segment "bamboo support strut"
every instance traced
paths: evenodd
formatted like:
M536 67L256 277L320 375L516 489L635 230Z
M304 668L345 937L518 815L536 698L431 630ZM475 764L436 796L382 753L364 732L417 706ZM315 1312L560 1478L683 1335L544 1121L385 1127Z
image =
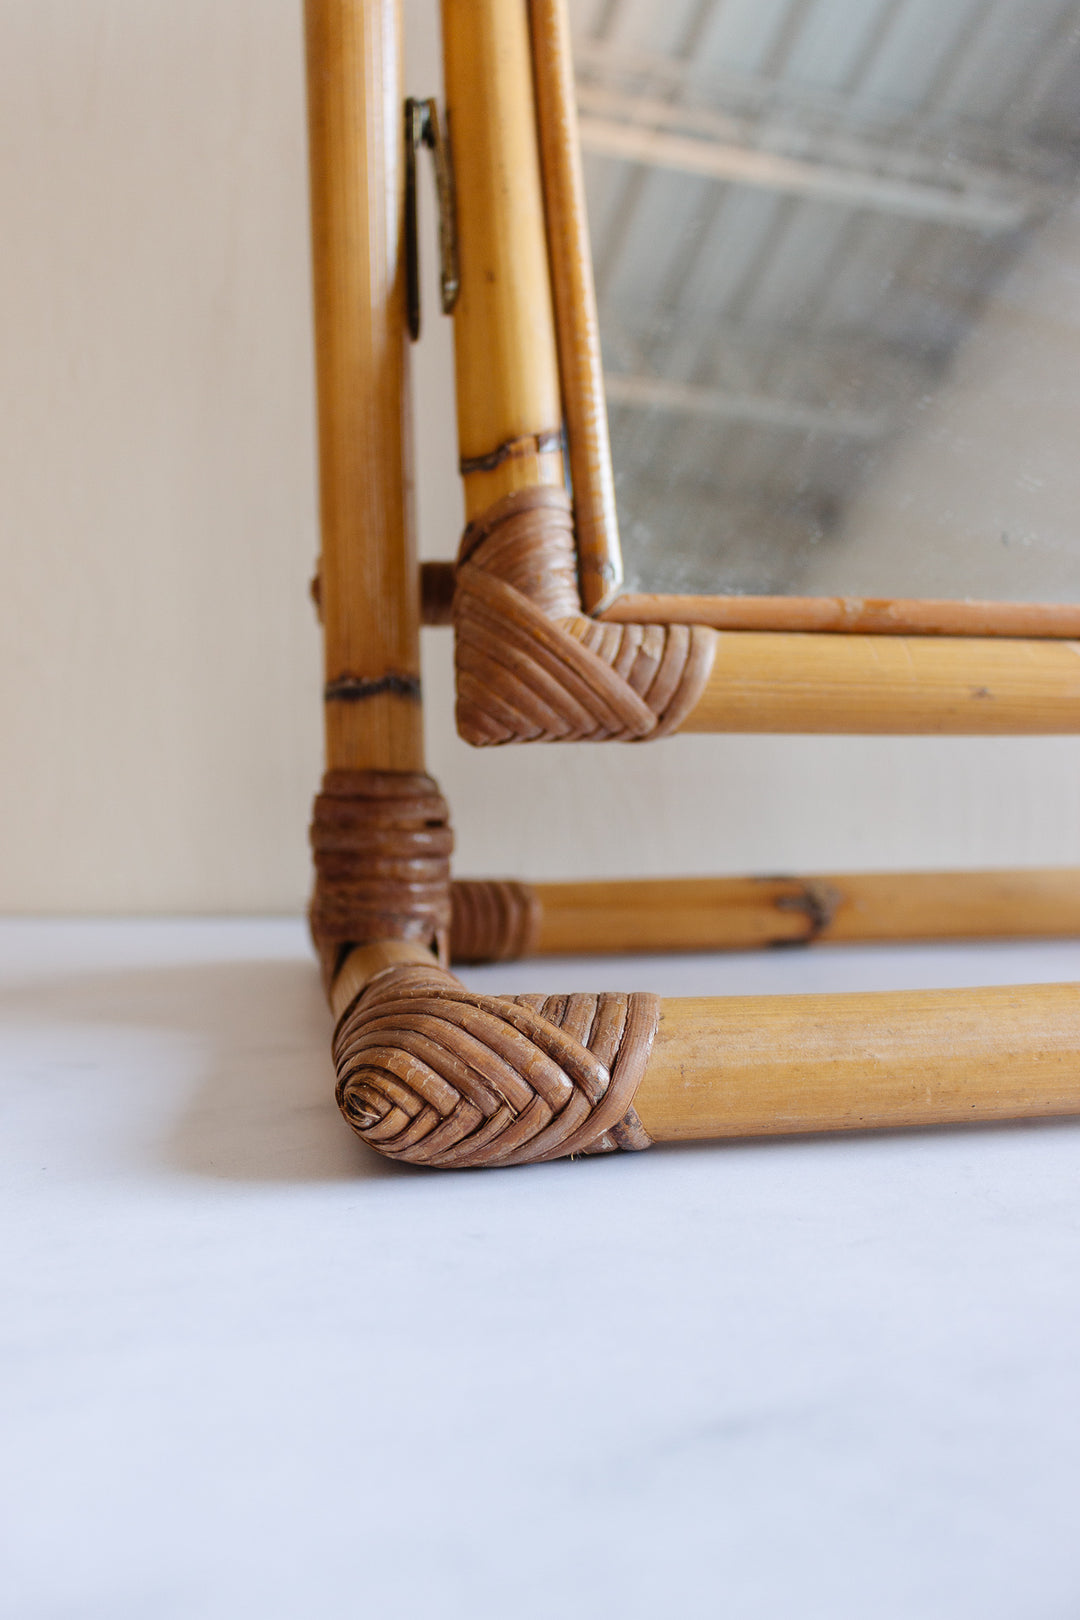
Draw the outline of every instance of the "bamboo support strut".
M330 986L329 997L331 1012L335 1019L339 1019L353 1000L381 973L395 967L404 965L433 966L437 962L433 953L422 946L403 941L385 940L354 947L343 960Z
M764 1135L971 1122L1080 1113L1080 985L1051 985L844 995L742 997L664 1000L652 1052L634 1103L644 1128L656 1140Z
M454 318L458 428L467 517L471 520L513 490L563 484L562 411L554 319L545 230L526 0L443 0L445 91L456 178L457 224L461 287Z
M548 245L573 496L575 532L583 607L591 614L601 610L619 588L622 571L603 372L576 107L568 0L530 0L534 67Z
M1049 938L1080 935L1080 868L947 872L906 872L509 884L456 884L451 954L454 961L507 959L519 955L565 955L761 948L778 945L1018 937Z
M699 701L678 729L683 731L890 734L1069 734L1080 730L1080 642L1048 640L719 632L712 668Z
M422 720L419 698L419 589L408 499L405 290L403 244L403 113L399 0L305 0L322 545L320 572L326 684L326 761L329 769L422 770Z
M350 946L373 940L415 940L445 952L450 919L449 862L452 841L446 804L424 769L419 654L420 580L413 542L409 496L404 238L404 134L400 0L306 0L306 18L322 544L320 575L325 654L326 774L313 808L311 838L316 880L308 919L328 987Z

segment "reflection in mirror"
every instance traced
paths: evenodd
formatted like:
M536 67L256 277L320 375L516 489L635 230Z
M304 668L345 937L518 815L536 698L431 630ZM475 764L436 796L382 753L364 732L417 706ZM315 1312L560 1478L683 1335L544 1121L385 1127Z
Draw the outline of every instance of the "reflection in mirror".
M1080 198L1080 2L1055 0L571 0L580 121L627 585L631 590L1080 602Z

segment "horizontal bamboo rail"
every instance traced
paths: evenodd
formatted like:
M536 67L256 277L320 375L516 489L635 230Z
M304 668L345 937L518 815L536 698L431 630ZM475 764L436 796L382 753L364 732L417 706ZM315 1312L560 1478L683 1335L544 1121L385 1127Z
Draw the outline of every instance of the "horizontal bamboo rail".
M1080 605L917 599L722 595L704 596L625 593L599 614L608 623L694 624L729 630L1039 638L1080 638Z
M733 1137L972 1122L1080 1113L1080 985L1053 984L1036 986L817 996L780 996L665 1000L649 1061L634 1101L644 1129L656 1140Z
M729 630L584 619L566 607L548 628L520 591L492 588L472 568L459 572L459 583L487 604L458 617L457 668L473 680L472 704L459 712L459 729L467 741L482 744L517 740L663 736L671 731L813 734L1066 735L1080 732L1080 641L1070 639ZM652 687L645 702L616 669L634 669L635 650L645 634L667 639L674 670L676 640L683 650L677 678L654 686L678 712L673 718L654 705ZM445 616L436 592L445 597L446 574L440 571L427 582L430 617ZM556 551L549 566L543 558L533 564L534 583L560 577L561 558ZM469 617L485 619L483 635L465 650L461 626ZM695 662L695 646L707 656Z
M802 877L737 877L542 883L528 886L536 912L529 954L544 955L643 953L683 950L749 949L811 942L871 942L1015 937L1048 938L1080 935L1080 868L988 871L825 874Z
M596 615L604 622L701 625L715 629L886 635L935 635L1045 639L1080 639L1080 606L901 600L870 601L854 598L719 597L627 594ZM435 626L450 625L455 568L449 561L428 561L421 564L423 624Z
M712 670L698 703L678 729L693 732L758 732L850 734L1068 734L1080 731L1080 644L1071 641L962 638L719 632Z
M1066 984L854 994L665 999L609 996L493 997L469 992L422 947L391 942L357 948L347 958L332 988L340 1104L356 1132L391 1157L462 1167L589 1151L592 1113L609 1149L665 1141L905 1127L1080 1114L1080 985ZM633 1046L632 1073L620 1068L620 1029ZM598 1065L599 1049L609 1051L610 1070Z

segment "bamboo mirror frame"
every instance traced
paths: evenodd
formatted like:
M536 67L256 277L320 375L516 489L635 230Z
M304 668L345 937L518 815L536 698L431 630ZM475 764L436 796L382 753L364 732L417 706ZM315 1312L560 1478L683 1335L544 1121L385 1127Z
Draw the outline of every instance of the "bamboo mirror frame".
M537 0L528 10L489 4L445 5L446 96L458 172L457 209L462 288L455 319L459 433L467 517L476 527L459 556L457 621L461 734L474 743L540 738L661 735L673 730L778 732L1050 733L1076 730L1080 687L1070 639L1080 634L1080 607L989 602L723 596L695 597L620 595L621 567L576 117L567 7L561 0ZM687 669L671 691L661 680L661 712L650 715L630 699L607 721L598 712L554 714L527 700L519 717L506 661L496 670L470 608L474 592L506 618L504 638L524 650L531 633L504 595L496 609L473 568L510 581L512 562L493 564L481 530L504 521L499 499L527 504L526 490L551 490L550 508L534 504L527 543L548 586L546 595L512 586L567 629L559 644L565 664L614 705L619 683L600 671L628 667L633 626L663 627L672 662L675 642L688 642ZM573 496L572 520L563 514L563 421Z
M648 995L481 996L466 991L447 964L571 950L678 949L839 939L1080 933L1080 875L1061 871L551 885L451 881L448 807L424 769L419 682L419 622L454 625L460 735L477 745L532 741L653 741L677 731L1053 734L1080 730L1080 611L946 603L791 603L778 629L775 600L621 596L619 551L575 117L566 0L443 0L446 97L453 163L433 104L404 103L399 0L306 0L322 538L318 596L324 628L327 771L312 822L316 883L310 918L334 1015L339 1104L354 1130L388 1156L441 1167L508 1164L647 1145L653 1140L1080 1112L1080 1020L1075 986L874 995L660 1000ZM417 566L410 524L406 378L409 330L416 328L413 222L416 148L435 147L444 210L443 293L454 314L459 438L467 524L456 566Z

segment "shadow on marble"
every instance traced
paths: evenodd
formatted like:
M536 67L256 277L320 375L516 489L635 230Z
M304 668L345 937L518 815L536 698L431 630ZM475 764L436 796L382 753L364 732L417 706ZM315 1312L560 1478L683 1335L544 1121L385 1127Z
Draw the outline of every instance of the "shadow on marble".
M264 960L227 960L60 975L0 992L0 1014L50 1027L150 1031L161 1038L168 1093L182 1097L174 1124L160 1144L160 1158L168 1167L188 1174L246 1183L300 1183L367 1180L423 1174L410 1167L391 1164L357 1142L343 1122L334 1101L334 1079L330 1056L330 1018L312 962L271 957ZM154 1074L147 1072L144 1084L154 1086ZM192 1076L185 1095L184 1073Z

